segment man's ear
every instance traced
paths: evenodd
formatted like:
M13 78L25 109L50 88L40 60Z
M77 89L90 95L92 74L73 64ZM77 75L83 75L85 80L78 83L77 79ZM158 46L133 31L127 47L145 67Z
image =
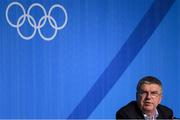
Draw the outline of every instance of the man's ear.
M163 95L160 96L159 104L160 104L163 97Z
M138 100L138 92L136 92L136 100Z

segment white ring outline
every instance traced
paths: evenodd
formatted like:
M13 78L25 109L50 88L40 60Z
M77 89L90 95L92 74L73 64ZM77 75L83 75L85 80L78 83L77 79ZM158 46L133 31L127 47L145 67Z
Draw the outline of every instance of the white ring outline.
M26 14L26 12L23 6L23 5L18 2L11 2L13 3L9 4L6 10L6 18L8 23L13 27L17 28L18 26L18 24L14 24L9 20L9 16L8 15L10 7L13 7L11 6L15 5L19 6L22 10L24 15ZM25 20L25 16L23 20L21 23L20 25L19 23L19 26L23 26L21 25L24 24Z
M47 16L47 13L45 9L41 4L37 3L33 3L28 9L27 14L31 15L30 14L30 12L33 7L39 7L43 10L44 14L44 16ZM28 20L31 26L37 29L43 27L46 22L47 19L45 19L43 23L41 23L43 24L39 26L36 22L36 25L38 25L38 26L36 26L33 25L28 16Z
M32 39L35 36L37 29L39 34L45 41L49 41L53 39L54 39L57 34L57 31L63 29L66 25L68 20L68 16L66 10L62 5L58 4L54 4L49 10L48 15L45 9L41 4L37 3L34 3L28 8L27 15L25 9L22 4L21 4L18 2L11 2L6 9L6 17L7 21L10 25L11 26L16 28L18 33L22 39L28 40ZM12 5L16 5L18 6L22 9L23 13L23 15L18 18L17 23L18 24L13 24L10 20L8 15L10 7L14 6ZM52 10L56 8L60 8L63 11L65 16L64 23L60 26L58 26L56 21L51 15ZM24 23L26 19L27 18L30 25L34 28L33 34L29 36L25 36L21 33L20 28ZM49 23L51 26L51 27L55 29L55 30L54 34L50 37L45 37L42 33L40 29L44 26L47 21L48 18ZM43 10L44 14L44 16L40 18L40 19L37 24L33 16L30 15L30 12L33 7L39 7ZM43 22L41 21L44 20ZM21 20L22 19L24 20Z
M63 24L62 25L62 26L56 28L59 30L63 29L66 25L67 24L67 20L68 18L67 13L65 9L62 5L56 4L54 5L49 9L48 16L51 16L51 13L53 9L57 7L58 8L62 9L63 13L64 11L65 16L65 20ZM48 19L52 27L55 29L55 28L50 19Z
M35 36L37 29L34 29L34 33L33 31L32 35L28 36L21 35L23 34L20 32L20 28L21 27L17 26L17 31L21 38L26 39L24 40L29 40L33 38ZM24 14L26 15L22 15L18 20L17 25L21 20L21 19L25 17L26 18L27 17L31 19L32 19L32 20L36 26L36 24L35 19L30 15Z
M52 19L56 27L55 30L54 34L50 37L48 38L49 37L44 37L44 36L41 32L40 27L38 30L40 36L46 41L51 41L53 38L54 40L54 38L57 34L57 29L58 31L57 26L57 24L55 20L52 16L43 16L40 20L39 23L40 24L43 19L47 19L45 18L48 17L48 19Z

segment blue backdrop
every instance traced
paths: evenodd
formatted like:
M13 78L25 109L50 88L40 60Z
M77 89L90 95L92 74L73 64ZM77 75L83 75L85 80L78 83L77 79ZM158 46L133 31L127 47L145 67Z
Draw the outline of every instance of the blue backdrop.
M152 75L158 77L162 82L164 87L162 104L166 105L173 109L176 117L180 117L180 60L180 44L179 39L180 29L180 1L170 0L26 0L1 0L0 3L0 65L0 118L57 118L61 119L72 118L91 118L114 119L116 111L131 100L135 100L136 85L139 79L146 75Z

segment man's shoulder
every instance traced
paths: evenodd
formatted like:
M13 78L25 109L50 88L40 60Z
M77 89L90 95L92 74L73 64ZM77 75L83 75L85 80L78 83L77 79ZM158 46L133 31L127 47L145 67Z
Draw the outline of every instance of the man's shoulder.
M122 118L122 117L126 118L136 118L137 116L141 116L141 113L139 107L138 109L138 105L136 101L132 101L130 102L126 105L119 109L116 113L116 118ZM123 116L121 117L119 116Z
M161 115L169 118L172 118L173 117L173 113L172 109L171 109L168 107L161 104L160 103L157 107L158 112L161 114L163 114Z
M127 110L131 109L131 110L136 108L137 106L137 102L136 101L132 101L130 102L121 108L119 111L122 110Z
M159 104L157 108L163 111L167 111L172 112L172 109L164 105L160 104Z

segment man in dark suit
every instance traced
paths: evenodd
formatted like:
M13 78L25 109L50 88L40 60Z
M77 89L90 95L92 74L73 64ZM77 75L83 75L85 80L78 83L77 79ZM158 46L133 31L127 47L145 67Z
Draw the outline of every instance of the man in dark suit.
M138 82L136 96L136 101L133 101L128 104L117 111L116 115L116 119L144 119L148 120L163 119L173 119L173 111L169 108L160 104L162 97L162 85L161 81L156 78L151 76L148 76L143 78Z

